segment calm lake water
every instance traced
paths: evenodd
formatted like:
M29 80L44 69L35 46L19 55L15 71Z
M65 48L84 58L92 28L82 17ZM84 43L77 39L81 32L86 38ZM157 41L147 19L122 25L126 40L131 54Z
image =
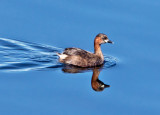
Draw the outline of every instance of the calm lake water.
M160 17L159 13L160 9L160 1L156 0L136 0L132 1L122 0L108 0L96 1L98 0L77 1L71 0L67 1L63 0L58 1L50 0L16 0L12 1L6 0L1 0L0 3L0 115L73 115L91 115L151 115L160 115L160 84L160 74L159 70L160 66L160 52L159 54L160 44L159 34L160 26ZM110 40L114 41L115 45L107 44L102 45L102 50L105 56L106 62L103 67L97 68L89 68L84 70L77 68L68 67L62 64L58 63L57 59L56 52L60 52L67 47L78 47L93 52L93 42L96 35L101 32L107 34ZM94 83L99 83L104 86L108 87L101 91L95 91L96 89L92 88ZM94 81L97 76L99 79Z

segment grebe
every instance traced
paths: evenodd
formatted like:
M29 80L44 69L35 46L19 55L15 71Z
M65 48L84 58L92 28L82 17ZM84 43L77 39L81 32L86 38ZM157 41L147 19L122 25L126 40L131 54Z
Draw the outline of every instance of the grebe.
M107 35L103 34L104 33L100 33L95 37L94 44L94 53L89 52L81 49L79 48L66 48L63 53L57 53L57 54L59 57L59 61L62 63L76 66L81 67L90 67L99 66L103 64L104 62L104 57L102 53L100 45L106 43L112 43L113 45L113 42L108 39Z

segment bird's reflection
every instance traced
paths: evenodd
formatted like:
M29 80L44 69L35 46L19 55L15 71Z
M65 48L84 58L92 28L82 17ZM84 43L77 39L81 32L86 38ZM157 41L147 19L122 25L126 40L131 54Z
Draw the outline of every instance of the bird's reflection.
M96 68L95 69L94 67L93 72L91 83L92 88L96 91L103 91L105 88L110 87L109 85L105 84L101 81L98 79L100 72L100 70Z
M105 84L101 81L98 79L100 72L100 71L103 67L103 65L98 67L90 68L83 68L67 65L65 65L62 69L63 72L68 73L81 73L91 70L93 71L91 82L92 89L96 91L102 91L106 88L110 87L110 85Z

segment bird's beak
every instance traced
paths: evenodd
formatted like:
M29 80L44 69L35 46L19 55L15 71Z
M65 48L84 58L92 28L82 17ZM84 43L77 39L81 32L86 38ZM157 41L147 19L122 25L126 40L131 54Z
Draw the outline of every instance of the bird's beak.
M111 40L108 39L103 41L106 43L109 43L114 44Z
M109 39L107 43L109 43L113 44L115 43L110 40Z

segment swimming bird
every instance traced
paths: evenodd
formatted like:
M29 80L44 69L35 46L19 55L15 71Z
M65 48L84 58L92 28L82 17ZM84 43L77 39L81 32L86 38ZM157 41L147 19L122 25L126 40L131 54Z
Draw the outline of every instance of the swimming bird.
M57 54L59 57L59 62L70 65L72 65L80 67L93 67L102 65L104 62L104 58L103 54L101 50L101 44L108 43L112 43L113 45L113 42L112 41L108 39L107 35L103 34L104 33L100 33L95 37L94 42L94 53L89 52L79 48L73 48L75 47L69 48L64 48L66 49L62 52L64 53L57 53Z

